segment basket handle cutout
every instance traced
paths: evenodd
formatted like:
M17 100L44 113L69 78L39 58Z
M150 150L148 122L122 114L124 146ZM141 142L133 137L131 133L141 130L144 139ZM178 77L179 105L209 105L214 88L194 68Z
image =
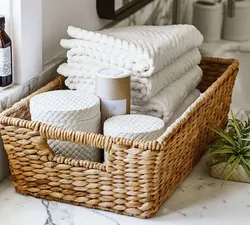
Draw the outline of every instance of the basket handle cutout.
M86 145L97 148L101 148L105 149L106 152L109 152L112 146L112 138L110 137L105 136L101 134L89 133L91 132L76 131L71 129L67 129L49 125L45 124L42 124L39 130L42 137L46 139L55 140L67 141Z
M47 140L56 140L67 141L81 144L88 145L92 147L104 149L105 151L109 152L112 146L112 142L111 137L105 137L104 135L85 132L80 131L76 131L68 129L52 126L45 124L41 124L40 129L39 129L41 137ZM54 155L52 161L59 163L62 163L75 166L79 166L84 167L90 169L97 169L103 171L107 171L107 167L106 164L97 162L93 162L86 160L77 160L72 158L68 158L63 156L58 155Z

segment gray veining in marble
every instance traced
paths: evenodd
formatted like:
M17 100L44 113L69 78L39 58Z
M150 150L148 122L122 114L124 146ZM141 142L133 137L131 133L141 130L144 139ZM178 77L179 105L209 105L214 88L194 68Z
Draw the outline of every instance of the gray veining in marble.
M47 218L45 222L45 225L56 225L53 221L53 219L49 208L50 204L50 202L46 200L43 200L41 201L44 206L46 210L47 216Z

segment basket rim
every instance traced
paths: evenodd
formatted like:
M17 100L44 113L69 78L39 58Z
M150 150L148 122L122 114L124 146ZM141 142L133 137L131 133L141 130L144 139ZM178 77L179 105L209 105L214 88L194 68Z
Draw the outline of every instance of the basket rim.
M168 141L181 129L181 127L187 123L189 119L199 108L203 106L207 99L213 94L214 90L218 89L231 73L232 74L236 71L238 71L239 63L235 58L228 59L208 57L202 57L202 61L224 65L228 65L228 67L220 77L203 93L202 97L199 97L191 108L189 112L185 114L185 115L179 123L175 123L171 126L171 130L169 129L166 130L161 141L157 140L152 141L138 140L134 140L123 138L114 138L100 134L85 132L76 131L68 129L61 128L54 126L48 125L44 123L34 121L30 121L22 119L9 116L8 115L15 111L27 106L31 98L37 94L51 90L52 86L59 85L63 86L65 77L60 75L54 80L30 95L16 103L11 107L3 111L0 115L0 123L5 125L26 128L34 130L39 131L42 137L48 139L52 139L68 141L90 145L94 147L100 148L104 148L108 153L114 143L115 144L129 146L137 148L144 149L159 151L163 149Z

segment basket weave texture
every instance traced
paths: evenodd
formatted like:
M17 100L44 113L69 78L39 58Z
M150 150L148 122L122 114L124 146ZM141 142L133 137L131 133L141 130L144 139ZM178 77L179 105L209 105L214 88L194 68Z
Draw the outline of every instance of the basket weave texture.
M226 127L233 88L238 69L238 61L231 59L203 58L200 66L203 70L204 76L199 88L203 94L193 105L191 109L179 122L174 124L169 132L166 132L162 142L154 141L136 141L118 138L113 138L98 134L69 130L51 126L38 122L30 121L29 101L32 96L47 91L64 89L64 77L60 76L49 84L14 105L9 109L0 114L0 125L1 135L8 155L12 177L12 184L19 193L36 197L90 207L143 218L147 218L153 216L168 197L190 172L205 151L205 146L213 140L215 135L208 127L215 123L222 127ZM93 147L103 148L109 154L108 161L104 164L68 158L54 154L47 144L47 139L61 140L87 144Z

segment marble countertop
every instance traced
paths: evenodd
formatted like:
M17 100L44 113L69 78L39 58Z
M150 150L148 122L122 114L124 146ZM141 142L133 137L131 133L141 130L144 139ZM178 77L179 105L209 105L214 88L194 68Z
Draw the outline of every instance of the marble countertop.
M219 40L221 41L213 42L209 42L203 43L200 49L201 54L205 56L220 57L224 57L226 51L238 51L249 52L250 50L250 40L246 41L237 41Z
M250 219L250 184L239 183L235 182L227 182L221 187L222 181L214 179L209 176L205 161L203 159L195 168L182 184L163 205L160 210L153 218L144 220L126 216L118 215L112 213L75 206L23 196L15 192L11 184L10 178L7 178L4 182L0 184L0 224L3 225L88 225L130 225L134 224L139 225L167 225L171 224L180 225L184 224L201 225L220 225L225 224L229 225L234 224L248 224L246 220Z

